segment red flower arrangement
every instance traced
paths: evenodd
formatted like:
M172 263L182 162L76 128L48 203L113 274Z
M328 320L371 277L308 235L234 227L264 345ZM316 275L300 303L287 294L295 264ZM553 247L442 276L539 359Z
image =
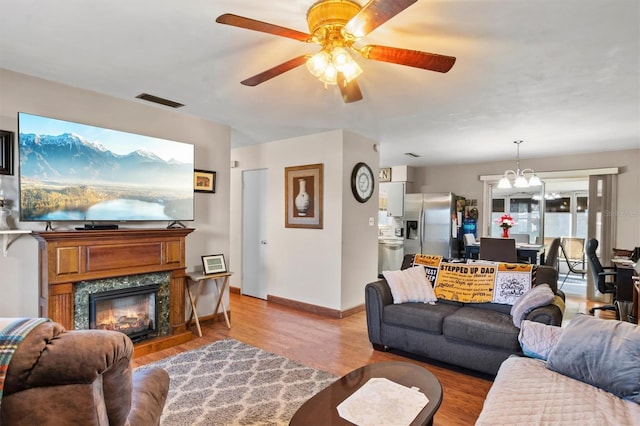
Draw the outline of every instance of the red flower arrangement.
M501 227L505 229L509 229L510 228L516 224L515 220L508 214L505 214L499 218L495 219L495 222Z

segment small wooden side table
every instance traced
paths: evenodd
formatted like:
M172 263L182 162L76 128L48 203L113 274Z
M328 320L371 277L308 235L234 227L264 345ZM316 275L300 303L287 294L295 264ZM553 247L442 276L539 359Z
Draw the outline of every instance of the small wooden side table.
M217 315L220 305L222 305L223 313L227 327L231 328L225 305L223 298L224 293L228 286L230 275L231 277L231 272L227 272L223 273L210 274L194 273L188 274L188 280L197 283L196 293L194 298L188 281L186 286L189 300L191 305L191 314L187 323L187 328L189 328L192 320L195 320L198 336L202 338L202 333L197 312L197 304L205 282L212 281L215 283L218 295L213 313L214 317Z

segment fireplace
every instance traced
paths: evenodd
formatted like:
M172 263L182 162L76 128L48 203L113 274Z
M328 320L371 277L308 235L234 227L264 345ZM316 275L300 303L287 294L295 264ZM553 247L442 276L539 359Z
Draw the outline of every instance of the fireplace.
M135 342L157 336L158 326L158 292L160 288L159 283L135 288L125 288L95 293L89 296L89 329L96 329L120 331L128 336Z
M186 269L185 260L185 237L194 230L187 228L164 229L143 228L133 229L33 232L39 243L40 265L39 316L47 317L68 329L89 330L89 295L104 291L145 286L160 283L157 299L157 321L155 325L158 331L157 335L136 344L134 358L187 342L193 338L193 334L186 329L185 300Z

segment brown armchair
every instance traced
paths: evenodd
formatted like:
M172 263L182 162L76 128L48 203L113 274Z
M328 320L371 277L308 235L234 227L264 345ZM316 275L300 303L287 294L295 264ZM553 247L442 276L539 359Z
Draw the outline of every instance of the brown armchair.
M127 335L114 331L82 330L66 331L61 325L54 322L46 322L33 329L18 346L8 366L0 409L0 424L13 425L57 425L68 424L91 425L158 425L169 387L169 377L166 371L159 368L136 372L132 371L133 344Z

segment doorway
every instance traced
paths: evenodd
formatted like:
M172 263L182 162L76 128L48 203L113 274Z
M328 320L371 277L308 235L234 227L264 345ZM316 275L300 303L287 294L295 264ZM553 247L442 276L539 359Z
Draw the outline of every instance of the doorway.
M565 246L570 259L566 259L560 255L556 266L559 272L559 285L565 293L585 297L587 293L587 275L573 273L569 268L567 262L572 262L576 269L585 270L584 242L588 234L589 178L586 176L581 178L545 179L543 186L533 188L501 190L491 184L491 221L489 227L489 236L499 237L501 231L494 220L507 212L517 221L511 232L529 235L529 242L548 245L555 238L560 238L564 241L574 241L582 243Z
M267 300L267 275L267 203L266 196L268 188L268 170L264 169L257 170L244 170L242 176L242 273L241 294Z

